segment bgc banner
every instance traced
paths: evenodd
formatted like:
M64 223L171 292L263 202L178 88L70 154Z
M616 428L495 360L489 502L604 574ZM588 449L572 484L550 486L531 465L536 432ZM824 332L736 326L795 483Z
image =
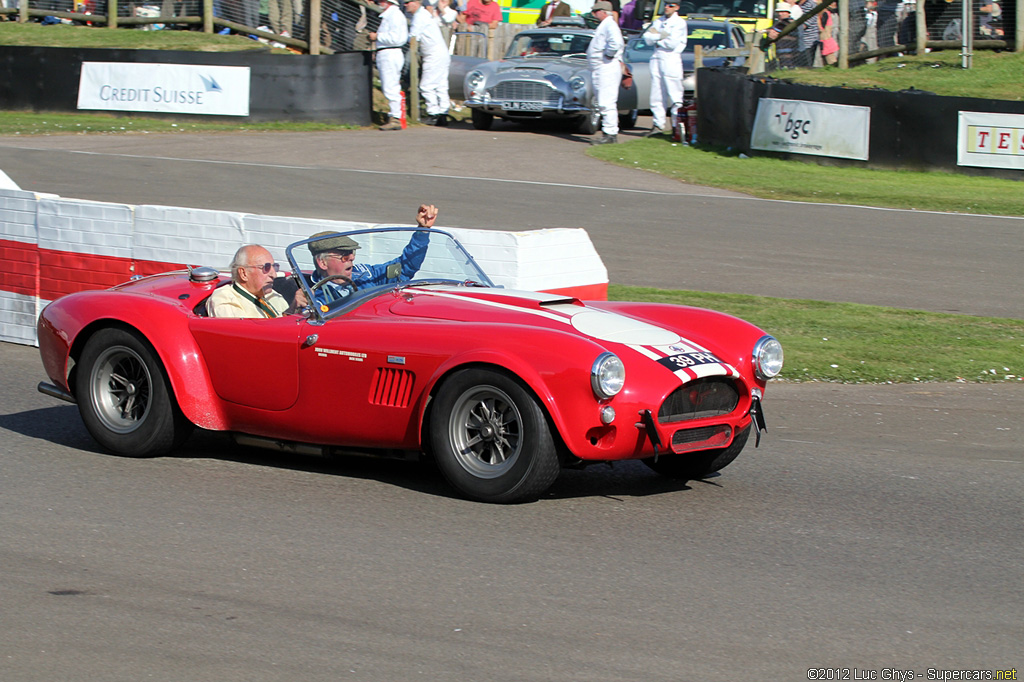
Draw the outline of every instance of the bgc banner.
M866 107L783 99L761 98L758 103L758 107L751 136L751 148L768 151L795 153L862 160L868 160L870 119L870 108Z
M83 62L79 88L78 109L118 111L245 116L249 114L250 68L203 65L100 62Z
M1024 170L1024 115L1016 114L1003 114L959 111L958 118L957 163L961 166L970 166Z

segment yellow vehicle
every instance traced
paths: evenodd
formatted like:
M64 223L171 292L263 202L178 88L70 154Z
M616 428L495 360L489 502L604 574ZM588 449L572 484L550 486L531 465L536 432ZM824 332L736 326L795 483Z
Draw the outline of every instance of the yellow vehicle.
M731 22L742 27L748 32L768 30L774 22L774 0L681 0L679 14L685 18L705 18ZM503 16L503 22L514 24L535 24L540 12L547 0L498 0ZM635 16L644 17L645 23L663 12L663 0L637 0ZM620 0L624 6L629 0Z
M743 27L747 32L768 30L773 24L775 0L681 0L679 14L685 18L711 18L721 21L727 21ZM637 8L636 15L645 17L645 22L662 13L664 0L637 0Z
M547 0L498 0L502 11L504 23L519 24L535 24L540 12Z

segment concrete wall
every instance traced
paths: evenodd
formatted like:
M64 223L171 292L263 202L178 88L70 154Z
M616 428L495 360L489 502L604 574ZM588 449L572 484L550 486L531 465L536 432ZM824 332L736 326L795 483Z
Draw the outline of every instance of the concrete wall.
M257 242L267 247L277 261L285 262L285 248L291 243L323 230L341 231L371 227L370 223L351 221L329 221L177 207L94 202L23 191L8 182L0 185L0 254L5 268L0 269L0 341L35 344L37 315L47 303L63 295L78 291L108 288L128 280L132 275L147 275L181 268L186 264L225 269L239 246ZM593 300L607 298L607 271L584 229L557 228L517 232L444 228L458 238L496 284L509 288L560 293Z

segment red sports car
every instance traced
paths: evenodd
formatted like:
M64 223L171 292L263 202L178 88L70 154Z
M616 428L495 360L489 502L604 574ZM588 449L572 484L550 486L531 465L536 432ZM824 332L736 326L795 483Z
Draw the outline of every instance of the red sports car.
M339 279L348 292L325 303L320 288L339 284L309 276L314 265L305 240L287 247L291 273L276 282L301 288L311 304L301 314L268 319L212 318L205 303L216 288L230 285L230 278L204 267L136 279L108 290L70 294L48 305L39 319L39 348L50 383L40 383L40 391L77 403L86 428L103 447L126 456L160 456L182 445L194 426L233 433L239 442L299 453L358 453L432 456L449 482L465 496L492 503L534 500L549 488L563 466L638 458L667 477L698 478L723 468L738 455L753 428L758 440L765 426L761 404L766 382L781 371L783 356L779 342L748 322L710 310L662 304L582 301L570 297L496 288L454 237L444 231L409 228L383 228L343 233L359 243L358 258L386 277ZM403 261L413 242L427 247L413 274Z

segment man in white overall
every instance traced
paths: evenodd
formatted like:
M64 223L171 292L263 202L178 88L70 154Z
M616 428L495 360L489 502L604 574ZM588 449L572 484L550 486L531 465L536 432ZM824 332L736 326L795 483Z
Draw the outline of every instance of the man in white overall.
M406 10L412 14L410 36L418 39L422 65L419 83L419 89L426 105L426 117L420 120L424 124L444 127L448 125L447 115L450 105L448 89L449 81L450 56L437 18L423 5L422 0L406 0Z
M653 117L653 126L645 135L650 136L662 133L666 122L666 108L668 108L670 125L675 127L678 112L683 103L683 69L681 55L686 46L688 30L686 21L678 15L679 5L678 0L667 0L664 7L664 15L655 20L643 35L644 42L648 45L653 45L655 50L650 63L650 107Z
M591 11L593 16L600 21L587 50L587 57L592 76L592 83L594 90L594 100L592 104L600 112L602 125L602 135L591 140L591 144L617 143L618 123L618 108L617 103L622 74L622 57L624 49L624 42L621 31L613 16L611 3L606 0L596 0Z
M402 103L400 78L404 62L403 46L408 42L408 24L405 16L399 7L399 0L377 0L377 4L385 9L380 16L381 21L377 31L369 34L370 39L377 42L376 55L375 59L379 74L383 93L389 104L389 120L381 126L380 130L401 130Z

